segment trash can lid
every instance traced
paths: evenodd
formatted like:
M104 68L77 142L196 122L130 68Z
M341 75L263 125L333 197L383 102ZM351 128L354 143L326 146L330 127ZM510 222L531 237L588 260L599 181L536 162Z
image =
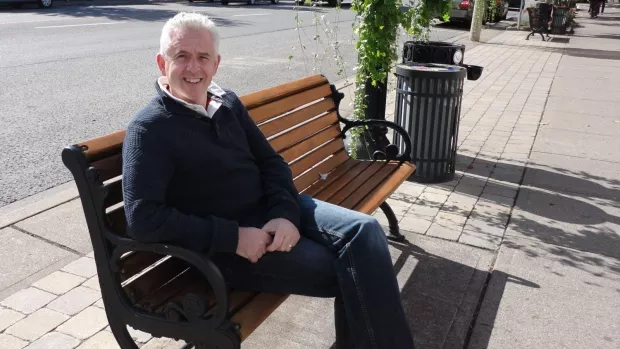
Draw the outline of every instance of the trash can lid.
M413 62L415 63L401 64L397 65L396 70L396 75L407 76L414 76L440 77L436 74L442 74L439 76L444 76L446 73L459 75L459 77L465 77L468 71L463 67L455 65L451 65L434 63L417 63Z

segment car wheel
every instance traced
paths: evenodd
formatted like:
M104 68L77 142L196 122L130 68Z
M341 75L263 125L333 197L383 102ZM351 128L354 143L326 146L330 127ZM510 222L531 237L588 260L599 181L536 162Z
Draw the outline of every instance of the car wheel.
M48 8L52 7L53 1L54 0L39 0L38 4L40 8Z
M220 0L220 3L223 5L228 5L229 3L229 1L227 0Z
M279 2L279 0L271 0L271 3L274 4L278 4Z
M340 0L328 0L328 4L333 7L335 7L340 6L342 1Z

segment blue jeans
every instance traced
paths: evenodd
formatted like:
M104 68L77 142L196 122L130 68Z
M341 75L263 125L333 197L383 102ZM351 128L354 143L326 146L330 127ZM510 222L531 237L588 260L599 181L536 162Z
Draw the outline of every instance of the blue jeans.
M301 238L296 246L289 252L266 253L255 265L241 257L233 254L214 255L214 261L219 267L230 286L238 290L322 297L335 297L336 340L337 348L376 349L413 349L414 345L410 327L405 316L385 234L379 224L373 217L314 199L306 195L301 195L299 200L301 209Z

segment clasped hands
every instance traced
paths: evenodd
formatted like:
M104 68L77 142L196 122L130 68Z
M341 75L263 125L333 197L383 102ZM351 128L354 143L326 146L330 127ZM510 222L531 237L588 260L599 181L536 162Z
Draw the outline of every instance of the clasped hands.
M296 245L300 238L299 232L295 225L286 219L282 218L278 218L268 221L261 229L250 227L239 227L239 239L236 253L241 256L249 260L250 262L255 263L267 252L272 252L277 251L288 252Z

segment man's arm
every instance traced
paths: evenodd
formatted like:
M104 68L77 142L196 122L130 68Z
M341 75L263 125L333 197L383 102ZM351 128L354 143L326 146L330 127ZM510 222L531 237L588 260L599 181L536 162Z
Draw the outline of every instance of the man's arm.
M298 202L298 192L293 182L292 174L288 165L280 155L276 152L248 114L247 110L240 100L235 95L235 112L240 117L240 121L246 133L250 148L259 165L263 187L268 203L268 220L279 218L287 219L297 227L300 225L300 210Z
M153 130L148 130L139 125L133 124L128 128L123 148L123 191L126 215L130 236L141 242L166 242L190 249L209 253L218 252L235 252L237 248L239 227L236 222L213 216L202 218L185 214L172 207L168 206L165 201L166 191L174 172L174 162L169 150Z

